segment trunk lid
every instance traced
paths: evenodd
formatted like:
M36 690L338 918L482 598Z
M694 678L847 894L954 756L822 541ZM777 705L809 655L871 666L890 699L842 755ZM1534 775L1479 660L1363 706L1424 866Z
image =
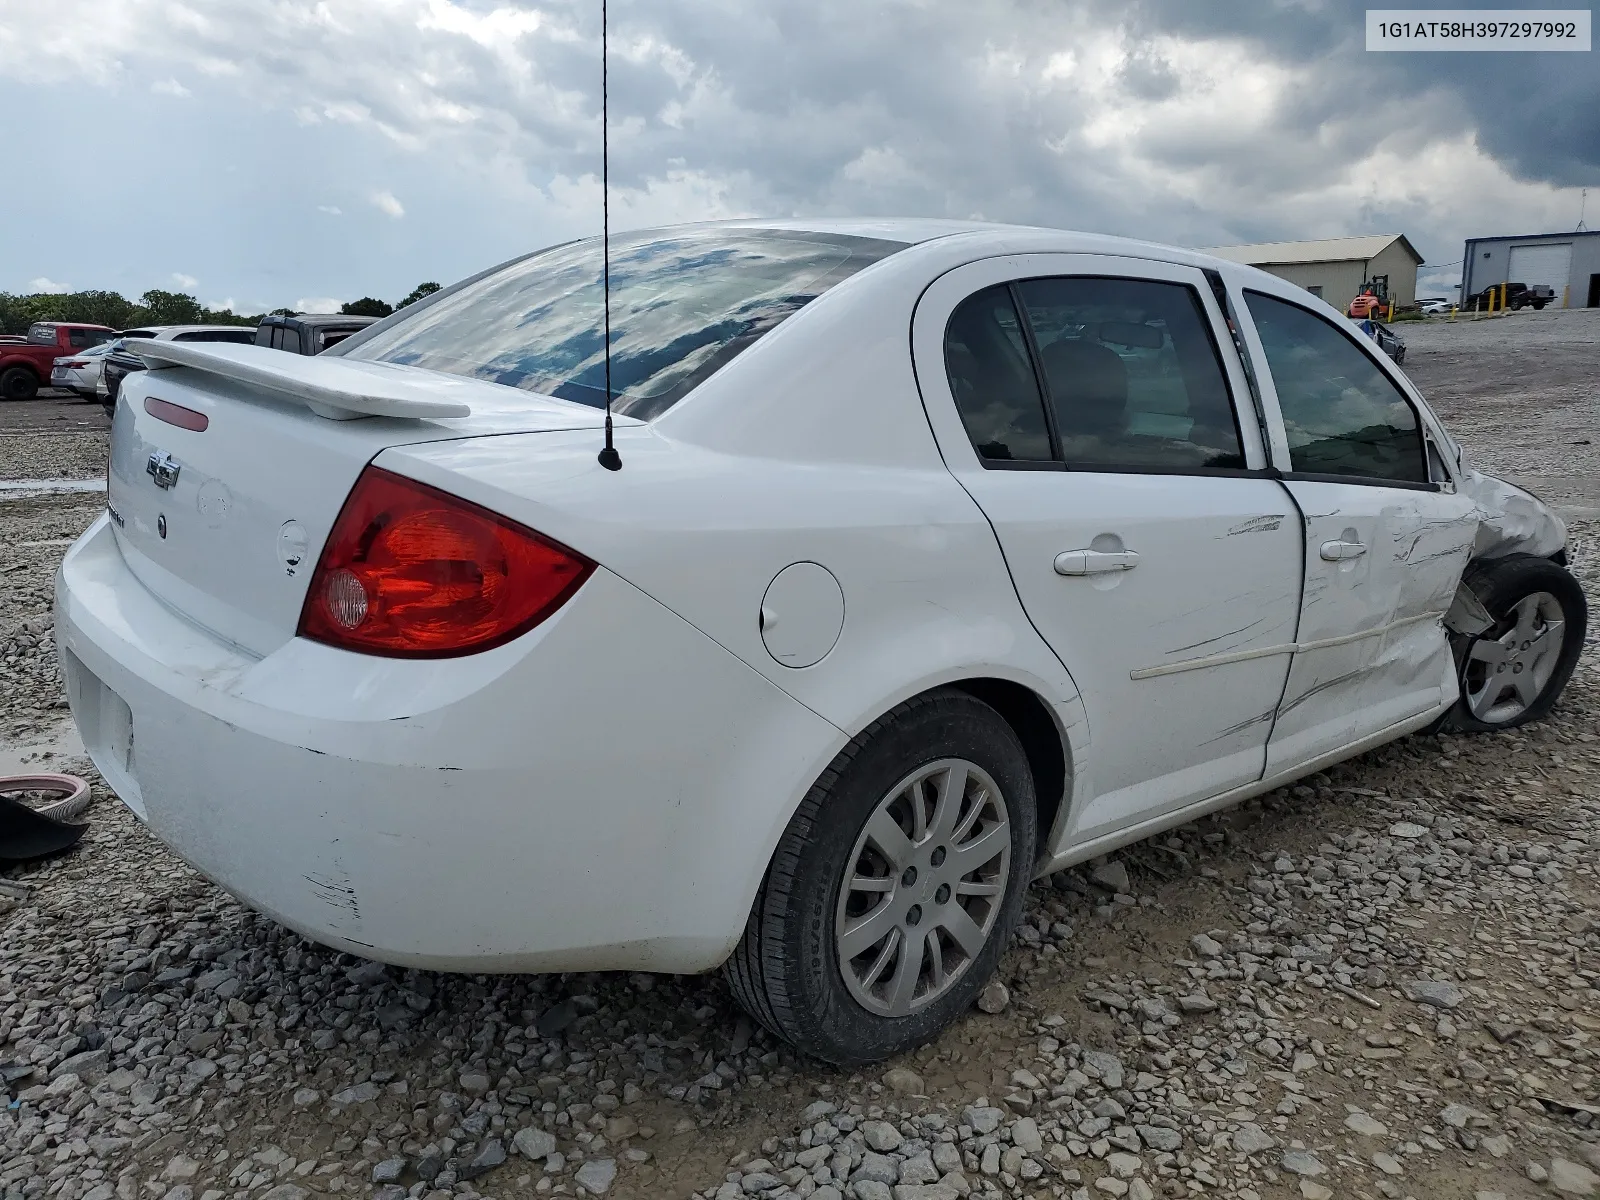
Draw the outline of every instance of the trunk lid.
M154 359L155 368L127 376L113 422L107 499L116 538L130 569L150 591L196 624L255 655L265 656L293 637L310 579L331 526L363 467L387 447L495 434L602 428L603 412L503 386L404 366L374 365L302 357L250 346L188 347L180 368ZM355 416L364 411L454 411L459 416Z

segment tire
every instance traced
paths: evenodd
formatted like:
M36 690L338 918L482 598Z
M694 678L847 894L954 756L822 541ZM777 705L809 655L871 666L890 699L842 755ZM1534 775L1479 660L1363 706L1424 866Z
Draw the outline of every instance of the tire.
M1532 307L1537 311L1542 310L1546 305L1547 301L1536 301L1532 303Z
M1497 732L1546 717L1558 699L1576 667L1586 637L1587 605L1581 586L1566 569L1548 559L1521 554L1470 566L1465 580L1497 623L1481 636L1451 635L1463 694L1439 724L1441 729L1459 732ZM1512 638L1513 633L1548 627L1560 619L1559 646L1538 652L1537 637ZM1530 683L1516 686L1525 673Z
M21 366L14 366L0 373L0 400L24 400L31 399L37 394L39 387L38 377L28 368Z
M735 998L762 1025L806 1054L842 1066L861 1066L925 1043L965 1013L992 975L1020 915L1034 860L1036 813L1034 784L1021 743L1008 723L990 706L963 692L942 690L909 700L875 722L843 749L809 791L779 842L758 893L742 940L723 970ZM890 818L906 834L912 794L924 798L927 835L904 843L912 870L902 870L878 850L875 832ZM939 785L951 769L967 781L940 838ZM884 928L883 942L864 941L855 958L844 963L840 938L882 910L863 939ZM907 938L918 954L909 990L896 988ZM882 873L883 888L847 891L845 880ZM979 869L955 877L963 845ZM996 888L992 897L951 892L951 879L965 889ZM874 993L870 967L892 954ZM930 934L947 975L940 981L928 946ZM947 920L963 931L970 954L948 933ZM859 912L864 897L881 897ZM958 925L955 907L971 922ZM983 860L1003 848L1004 859Z

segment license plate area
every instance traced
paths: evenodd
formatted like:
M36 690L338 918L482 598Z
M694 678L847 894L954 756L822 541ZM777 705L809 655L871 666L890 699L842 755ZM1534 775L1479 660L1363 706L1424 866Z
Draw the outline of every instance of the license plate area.
M63 662L67 679L69 704L87 752L108 785L141 820L147 819L135 771L136 758L134 722L130 707L116 692L102 681L69 650L63 650Z

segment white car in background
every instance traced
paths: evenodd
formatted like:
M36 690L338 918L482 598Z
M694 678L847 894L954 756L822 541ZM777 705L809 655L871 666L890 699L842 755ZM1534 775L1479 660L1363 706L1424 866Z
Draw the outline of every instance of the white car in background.
M614 238L611 268L617 472L599 465L605 394L598 242L576 242L517 259L413 305L314 358L253 346L126 342L152 369L129 374L114 418L108 509L67 554L57 585L57 628L74 717L103 776L161 841L242 900L323 944L392 963L467 971L725 971L735 995L764 1026L836 1063L870 1062L927 1040L971 1005L1010 937L1028 882L1445 720L1460 729L1503 729L1546 714L1575 666L1586 616L1557 521L1527 494L1476 474L1406 377L1331 307L1265 272L1166 246L1047 230L918 221L709 224Z
M1419 301L1419 310L1425 315L1447 315L1455 306L1451 301L1440 298L1432 298Z
M107 341L74 353L69 356L55 358L52 367L50 386L73 391L82 399L93 400L97 398L104 362L104 357L112 348L114 341Z

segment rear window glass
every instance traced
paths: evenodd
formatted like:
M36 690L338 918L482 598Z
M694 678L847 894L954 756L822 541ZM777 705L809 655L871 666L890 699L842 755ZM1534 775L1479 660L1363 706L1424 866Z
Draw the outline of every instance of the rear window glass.
M659 415L780 322L843 279L903 247L903 243L838 235L720 228L663 235L649 232L613 239L611 249L612 387L615 411L644 419ZM598 407L605 403L601 241L592 238L543 251L476 282L349 351L351 359L407 364L483 379Z
M181 333L174 336L173 341L194 342L218 342L244 344L253 344L255 340L255 329L242 327L236 330L209 330Z
M30 326L27 335L28 341L33 344L57 345L57 328L56 324L40 323L35 323Z

